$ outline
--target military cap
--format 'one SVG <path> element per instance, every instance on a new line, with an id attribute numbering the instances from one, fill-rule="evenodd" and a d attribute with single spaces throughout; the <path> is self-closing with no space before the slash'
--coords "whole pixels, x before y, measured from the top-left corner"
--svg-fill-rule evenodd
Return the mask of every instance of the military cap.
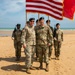
<path id="1" fill-rule="evenodd" d="M 42 20 L 44 20 L 44 17 L 40 17 L 39 21 Z"/>
<path id="2" fill-rule="evenodd" d="M 46 23 L 50 22 L 50 20 L 47 20 Z"/>
<path id="3" fill-rule="evenodd" d="M 28 21 L 25 23 L 28 24 L 30 22 Z"/>
<path id="4" fill-rule="evenodd" d="M 39 21 L 37 18 L 36 23 Z"/>
<path id="5" fill-rule="evenodd" d="M 16 26 L 21 26 L 21 24 L 17 24 Z"/>
<path id="6" fill-rule="evenodd" d="M 29 21 L 35 20 L 35 18 L 30 18 Z"/>
<path id="7" fill-rule="evenodd" d="M 56 26 L 60 25 L 61 24 L 57 23 Z"/>

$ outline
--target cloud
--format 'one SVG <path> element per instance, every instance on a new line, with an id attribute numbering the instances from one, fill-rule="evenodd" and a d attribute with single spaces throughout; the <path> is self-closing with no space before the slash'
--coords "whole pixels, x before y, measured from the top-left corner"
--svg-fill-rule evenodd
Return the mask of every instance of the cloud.
<path id="1" fill-rule="evenodd" d="M 1 0 L 0 3 L 0 14 L 3 15 L 9 13 L 15 13 L 19 12 L 24 9 L 25 9 L 25 0 Z"/>

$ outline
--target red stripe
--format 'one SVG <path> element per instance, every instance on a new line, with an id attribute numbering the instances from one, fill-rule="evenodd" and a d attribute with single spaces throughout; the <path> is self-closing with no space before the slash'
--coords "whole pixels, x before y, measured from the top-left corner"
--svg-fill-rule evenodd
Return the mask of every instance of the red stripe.
<path id="1" fill-rule="evenodd" d="M 41 1 L 28 1 L 32 3 L 34 2 L 35 3 L 40 3 L 53 7 L 51 8 L 55 8 L 59 10 L 62 10 L 62 8 L 59 8 L 55 6 L 45 2 Z M 64 6 L 62 4 L 59 6 Z M 57 5 L 58 5 L 58 4 L 57 3 Z"/>
<path id="2" fill-rule="evenodd" d="M 58 10 L 58 12 L 52 9 L 48 8 L 44 6 L 43 7 L 41 6 L 30 5 L 26 5 L 26 7 L 38 8 L 39 8 L 51 11 L 55 13 L 56 14 L 60 15 L 61 17 L 61 12 L 60 14 Z M 41 9 L 41 11 L 42 11 L 42 10 Z"/>
<path id="3" fill-rule="evenodd" d="M 37 13 L 35 12 L 40 13 L 41 13 L 49 15 L 57 19 L 62 20 L 63 18 L 64 17 L 60 18 L 58 17 L 49 13 L 41 11 L 33 10 L 34 11 L 30 10 L 26 10 L 26 12 L 32 12 Z"/>

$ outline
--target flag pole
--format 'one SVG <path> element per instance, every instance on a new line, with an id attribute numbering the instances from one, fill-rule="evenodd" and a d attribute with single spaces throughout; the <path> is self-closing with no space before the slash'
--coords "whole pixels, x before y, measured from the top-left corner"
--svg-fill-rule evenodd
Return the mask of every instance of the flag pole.
<path id="1" fill-rule="evenodd" d="M 26 13 L 26 23 L 27 21 L 27 11 Z"/>
<path id="2" fill-rule="evenodd" d="M 40 14 L 38 12 L 38 20 L 40 18 Z"/>
<path id="3" fill-rule="evenodd" d="M 49 17 L 48 15 L 48 19 L 49 21 Z"/>

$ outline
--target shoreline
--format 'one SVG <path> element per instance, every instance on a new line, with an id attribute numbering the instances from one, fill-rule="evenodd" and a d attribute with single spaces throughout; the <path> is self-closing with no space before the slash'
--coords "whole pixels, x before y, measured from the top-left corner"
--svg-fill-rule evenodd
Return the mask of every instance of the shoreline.
<path id="1" fill-rule="evenodd" d="M 0 37 L 9 37 L 10 36 L 11 38 L 13 30 L 0 30 Z M 75 30 L 62 30 L 64 35 L 69 34 L 75 34 Z"/>

